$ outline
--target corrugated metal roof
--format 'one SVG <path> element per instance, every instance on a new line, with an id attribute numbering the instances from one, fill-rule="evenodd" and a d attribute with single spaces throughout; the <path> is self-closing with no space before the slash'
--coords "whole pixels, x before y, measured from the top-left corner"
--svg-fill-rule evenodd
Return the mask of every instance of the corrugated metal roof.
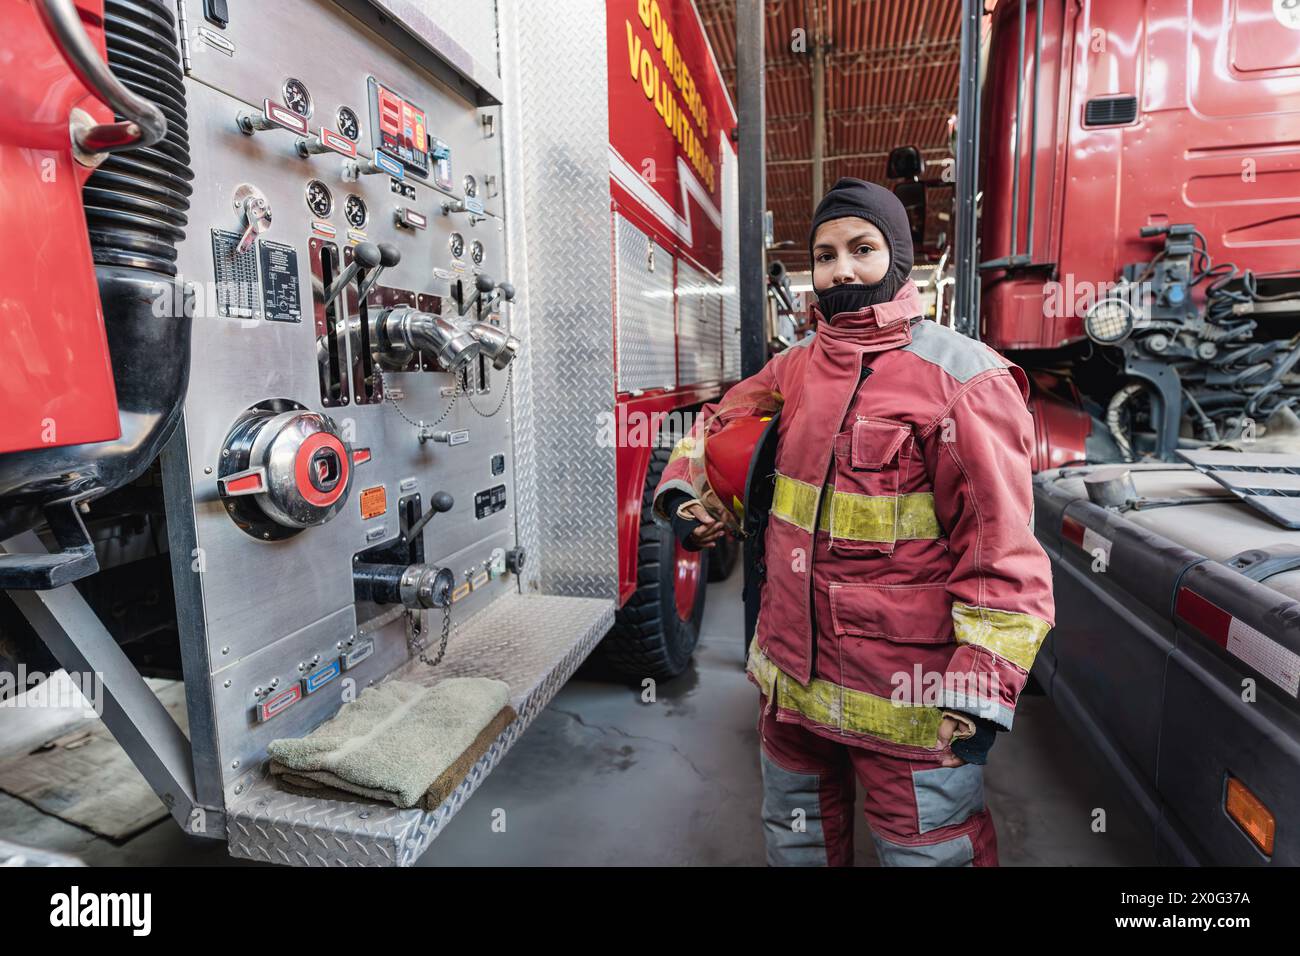
<path id="1" fill-rule="evenodd" d="M 917 145 L 931 163 L 949 155 L 947 119 L 956 112 L 960 42 L 960 4 L 949 0 L 768 0 L 766 7 L 766 158 L 768 207 L 773 211 L 776 240 L 793 242 L 792 248 L 771 252 L 795 267 L 806 267 L 806 240 L 815 201 L 812 192 L 812 51 L 818 23 L 828 51 L 826 58 L 826 127 L 824 180 L 827 187 L 842 175 L 893 185 L 884 175 L 888 151 L 898 145 Z M 735 98 L 735 0 L 695 0 L 731 94 Z"/>

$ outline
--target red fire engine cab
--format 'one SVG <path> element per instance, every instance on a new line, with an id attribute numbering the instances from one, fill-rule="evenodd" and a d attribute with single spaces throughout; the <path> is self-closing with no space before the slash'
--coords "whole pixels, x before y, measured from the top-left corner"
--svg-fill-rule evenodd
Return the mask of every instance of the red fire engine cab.
<path id="1" fill-rule="evenodd" d="M 1289 0 L 1036 0 L 1001 0 L 991 11 L 980 132 L 979 319 L 968 331 L 1025 366 L 1034 382 L 1036 532 L 1054 562 L 1058 624 L 1038 656 L 1034 674 L 1068 722 L 1121 779 L 1150 827 L 1158 859 L 1180 863 L 1294 864 L 1300 857 L 1293 821 L 1300 813 L 1300 485 L 1300 155 L 1300 4 Z"/>

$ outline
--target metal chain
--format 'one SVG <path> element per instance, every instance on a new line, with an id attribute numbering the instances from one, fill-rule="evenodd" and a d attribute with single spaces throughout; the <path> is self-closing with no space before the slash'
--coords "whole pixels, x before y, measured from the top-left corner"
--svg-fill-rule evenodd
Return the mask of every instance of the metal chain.
<path id="1" fill-rule="evenodd" d="M 495 408 L 489 413 L 485 413 L 476 406 L 471 395 L 466 393 L 467 400 L 473 410 L 482 417 L 489 418 L 494 416 L 500 411 L 509 392 L 511 385 L 513 373 L 513 363 L 507 369 L 507 377 L 503 387 L 501 396 Z"/>
<path id="2" fill-rule="evenodd" d="M 403 420 L 418 430 L 435 427 L 443 421 L 455 407 L 462 392 L 461 387 L 461 379 L 459 374 L 453 375 L 453 394 L 450 402 L 436 420 L 430 423 L 416 422 L 401 407 L 385 386 L 382 371 L 376 366 L 375 371 L 379 381 L 380 387 L 384 389 L 385 396 Z"/>
<path id="3" fill-rule="evenodd" d="M 441 638 L 438 652 L 435 660 L 429 660 L 421 645 L 419 660 L 426 665 L 435 666 L 441 662 L 445 654 L 448 645 L 451 623 L 451 603 L 449 600 L 444 609 Z"/>

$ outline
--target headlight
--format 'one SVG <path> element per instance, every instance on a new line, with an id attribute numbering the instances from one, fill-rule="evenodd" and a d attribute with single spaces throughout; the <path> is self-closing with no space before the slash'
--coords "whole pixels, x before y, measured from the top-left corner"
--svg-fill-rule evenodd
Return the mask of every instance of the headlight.
<path id="1" fill-rule="evenodd" d="M 1131 303 L 1122 298 L 1108 297 L 1097 302 L 1086 313 L 1084 319 L 1084 329 L 1089 338 L 1098 344 L 1109 345 L 1116 345 L 1127 339 L 1134 329 L 1137 318 L 1137 312 Z"/>

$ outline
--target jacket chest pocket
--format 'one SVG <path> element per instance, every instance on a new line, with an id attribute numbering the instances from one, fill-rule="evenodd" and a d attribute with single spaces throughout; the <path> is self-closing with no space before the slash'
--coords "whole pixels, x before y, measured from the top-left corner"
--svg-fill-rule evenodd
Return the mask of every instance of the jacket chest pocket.
<path id="1" fill-rule="evenodd" d="M 887 419 L 866 417 L 857 420 L 834 439 L 834 477 L 822 509 L 821 528 L 829 532 L 831 550 L 843 554 L 892 553 L 899 535 L 901 484 L 906 478 L 914 446 L 911 429 L 908 424 Z"/>
<path id="2" fill-rule="evenodd" d="M 839 636 L 885 639 L 900 643 L 953 643 L 952 600 L 945 583 L 885 585 L 846 582 L 829 584 L 829 600 L 834 631 Z"/>

